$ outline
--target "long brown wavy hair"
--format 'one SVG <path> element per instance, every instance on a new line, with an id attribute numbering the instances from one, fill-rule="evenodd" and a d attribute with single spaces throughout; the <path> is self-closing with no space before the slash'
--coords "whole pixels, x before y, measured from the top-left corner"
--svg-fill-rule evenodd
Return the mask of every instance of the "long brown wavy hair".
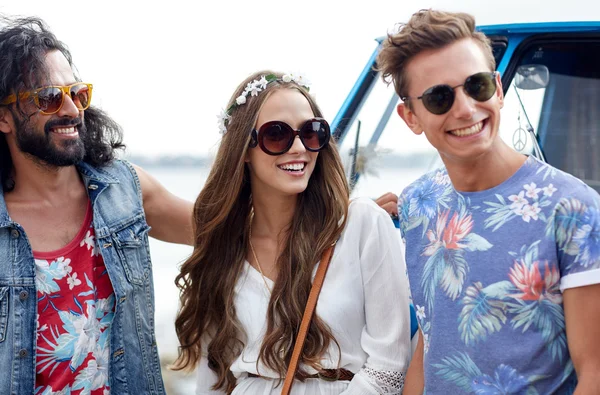
<path id="1" fill-rule="evenodd" d="M 183 265 L 175 281 L 180 290 L 180 307 L 175 324 L 180 343 L 179 354 L 173 368 L 192 370 L 201 358 L 207 357 L 209 367 L 219 376 L 214 388 L 232 392 L 236 381 L 229 369 L 244 347 L 245 334 L 236 314 L 234 302 L 236 283 L 241 274 L 249 243 L 248 233 L 252 211 L 252 200 L 249 170 L 244 160 L 250 140 L 250 132 L 254 127 L 263 103 L 277 89 L 295 89 L 306 97 L 315 116 L 322 117 L 322 113 L 306 89 L 293 82 L 281 82 L 282 74 L 269 71 L 260 71 L 250 76 L 238 86 L 231 98 L 228 107 L 240 96 L 249 82 L 269 74 L 277 74 L 278 80 L 270 83 L 264 91 L 253 97 L 249 95 L 246 103 L 233 110 L 215 160 L 205 185 L 195 202 L 194 213 L 195 244 L 193 252 Z M 326 248 L 338 239 L 345 225 L 349 198 L 349 189 L 338 152 L 333 139 L 318 155 L 316 165 L 306 190 L 299 195 L 294 216 L 287 230 L 287 237 L 283 250 L 276 261 L 279 270 L 268 307 L 266 333 L 259 355 L 261 362 L 284 378 L 311 286 L 313 268 Z M 301 358 L 304 364 L 318 369 L 320 360 L 332 341 L 337 344 L 328 326 L 315 314 L 310 326 Z M 307 372 L 300 371 L 298 375 L 301 379 Z"/>

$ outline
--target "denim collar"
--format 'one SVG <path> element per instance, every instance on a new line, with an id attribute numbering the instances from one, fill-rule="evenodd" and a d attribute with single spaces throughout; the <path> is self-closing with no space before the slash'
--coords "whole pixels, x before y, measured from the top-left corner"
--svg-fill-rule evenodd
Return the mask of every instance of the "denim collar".
<path id="1" fill-rule="evenodd" d="M 119 182 L 114 176 L 105 171 L 101 168 L 94 167 L 89 164 L 84 162 L 80 162 L 76 166 L 85 184 L 86 188 L 89 188 L 92 183 L 96 182 L 100 184 L 118 184 Z"/>

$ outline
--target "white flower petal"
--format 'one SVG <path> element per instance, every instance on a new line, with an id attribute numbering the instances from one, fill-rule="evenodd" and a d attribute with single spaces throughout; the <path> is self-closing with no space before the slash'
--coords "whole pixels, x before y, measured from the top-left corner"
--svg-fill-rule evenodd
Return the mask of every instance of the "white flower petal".
<path id="1" fill-rule="evenodd" d="M 262 90 L 266 89 L 267 84 L 268 86 L 268 82 L 265 77 L 266 76 L 262 76 L 261 79 L 256 81 L 256 85 Z"/>
<path id="2" fill-rule="evenodd" d="M 236 98 L 236 102 L 238 105 L 242 105 L 246 103 L 246 96 L 244 95 L 240 95 L 240 96 Z"/>

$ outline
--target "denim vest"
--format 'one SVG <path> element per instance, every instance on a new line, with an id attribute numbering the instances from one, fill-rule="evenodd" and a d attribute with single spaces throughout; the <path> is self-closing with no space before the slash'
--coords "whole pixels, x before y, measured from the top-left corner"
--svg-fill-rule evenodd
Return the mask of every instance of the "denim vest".
<path id="1" fill-rule="evenodd" d="M 85 163 L 77 165 L 93 207 L 93 224 L 98 245 L 114 290 L 116 305 L 111 329 L 109 378 L 112 394 L 164 394 L 164 390 L 154 330 L 154 291 L 148 240 L 149 227 L 146 222 L 142 204 L 141 188 L 135 171 L 126 161 L 114 161 L 111 165 L 101 168 L 95 168 Z M 0 189 L 0 395 L 30 395 L 34 393 L 35 382 L 37 293 L 35 279 L 35 267 L 31 246 L 22 227 L 9 218 L 3 193 Z"/>

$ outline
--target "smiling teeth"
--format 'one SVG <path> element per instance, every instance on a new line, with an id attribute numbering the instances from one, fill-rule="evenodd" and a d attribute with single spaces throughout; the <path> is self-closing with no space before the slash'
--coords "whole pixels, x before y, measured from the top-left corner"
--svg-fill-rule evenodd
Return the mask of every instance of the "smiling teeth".
<path id="1" fill-rule="evenodd" d="M 279 168 L 281 168 L 283 170 L 287 170 L 300 171 L 304 169 L 305 164 L 301 163 L 295 163 L 293 164 L 288 164 L 280 165 Z"/>
<path id="2" fill-rule="evenodd" d="M 71 134 L 75 133 L 75 128 L 73 127 L 70 127 L 66 128 L 54 128 L 52 131 L 59 134 Z"/>
<path id="3" fill-rule="evenodd" d="M 467 128 L 454 130 L 450 131 L 450 133 L 456 136 L 462 137 L 472 135 L 477 133 L 481 131 L 483 126 L 483 121 L 471 126 Z"/>

